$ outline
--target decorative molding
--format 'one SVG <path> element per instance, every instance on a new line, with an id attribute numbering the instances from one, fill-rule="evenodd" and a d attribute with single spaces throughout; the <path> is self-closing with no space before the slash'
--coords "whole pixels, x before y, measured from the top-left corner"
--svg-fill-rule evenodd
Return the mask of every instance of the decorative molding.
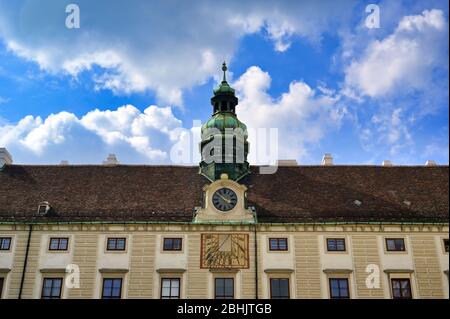
<path id="1" fill-rule="evenodd" d="M 0 273 L 8 273 L 12 270 L 10 268 L 0 268 Z"/>
<path id="2" fill-rule="evenodd" d="M 323 272 L 326 274 L 349 274 L 353 272 L 353 269 L 333 269 L 329 268 L 327 269 L 323 269 Z"/>
<path id="3" fill-rule="evenodd" d="M 386 269 L 383 271 L 387 274 L 398 273 L 396 274 L 401 273 L 414 273 L 414 270 L 412 269 Z"/>
<path id="4" fill-rule="evenodd" d="M 39 272 L 44 273 L 66 273 L 66 269 L 64 268 L 43 268 L 39 270 L 41 271 Z"/>
<path id="5" fill-rule="evenodd" d="M 213 273 L 237 273 L 241 270 L 239 269 L 235 269 L 225 268 L 219 269 L 221 268 L 212 268 L 208 270 Z"/>
<path id="6" fill-rule="evenodd" d="M 98 270 L 100 271 L 98 272 L 103 273 L 128 273 L 129 271 L 129 269 L 123 268 L 102 268 Z"/>
<path id="7" fill-rule="evenodd" d="M 160 268 L 156 269 L 156 272 L 161 273 L 182 273 L 186 272 L 186 269 L 182 268 Z"/>
<path id="8" fill-rule="evenodd" d="M 269 274 L 272 273 L 293 273 L 294 271 L 294 269 L 286 268 L 267 268 L 269 269 L 265 269 L 264 272 Z"/>

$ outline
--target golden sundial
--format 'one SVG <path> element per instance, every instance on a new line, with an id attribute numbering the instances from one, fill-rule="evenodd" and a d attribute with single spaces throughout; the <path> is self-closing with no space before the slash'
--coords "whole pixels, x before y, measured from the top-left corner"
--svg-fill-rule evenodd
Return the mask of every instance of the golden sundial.
<path id="1" fill-rule="evenodd" d="M 238 234 L 234 233 L 232 234 L 213 233 L 209 234 L 202 234 L 201 243 L 201 268 L 218 269 L 240 269 L 249 267 L 248 238 L 248 234 Z"/>

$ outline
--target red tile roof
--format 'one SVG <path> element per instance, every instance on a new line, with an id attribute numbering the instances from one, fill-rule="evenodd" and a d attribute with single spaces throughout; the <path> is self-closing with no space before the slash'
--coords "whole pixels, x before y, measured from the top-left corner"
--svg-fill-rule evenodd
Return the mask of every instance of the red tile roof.
<path id="1" fill-rule="evenodd" d="M 43 166 L 7 165 L 0 173 L 0 221 L 110 221 L 191 222 L 195 208 L 203 205 L 202 187 L 209 182 L 198 174 L 198 167 L 168 166 L 135 166 L 129 165 L 107 166 Z M 401 166 L 388 167 L 372 166 L 297 166 L 293 167 L 279 167 L 277 173 L 270 175 L 261 175 L 258 167 L 252 167 L 252 173 L 240 181 L 248 186 L 248 204 L 255 207 L 259 223 L 324 222 L 448 222 L 449 216 L 448 201 L 449 167 Z M 37 216 L 37 205 L 43 201 L 48 201 L 54 212 L 53 216 Z"/>

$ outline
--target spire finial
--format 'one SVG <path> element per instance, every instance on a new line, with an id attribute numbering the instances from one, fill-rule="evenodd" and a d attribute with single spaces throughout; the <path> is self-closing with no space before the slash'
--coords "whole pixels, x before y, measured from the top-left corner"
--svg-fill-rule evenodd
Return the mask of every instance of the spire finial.
<path id="1" fill-rule="evenodd" d="M 223 75 L 223 81 L 221 82 L 226 82 L 226 71 L 228 70 L 225 60 L 222 65 L 222 70 L 224 74 Z"/>

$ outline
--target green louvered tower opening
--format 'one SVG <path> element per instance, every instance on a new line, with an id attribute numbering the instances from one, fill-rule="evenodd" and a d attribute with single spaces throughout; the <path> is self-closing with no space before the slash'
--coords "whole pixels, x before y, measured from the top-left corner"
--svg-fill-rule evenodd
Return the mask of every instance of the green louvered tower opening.
<path id="1" fill-rule="evenodd" d="M 249 164 L 247 160 L 249 145 L 247 140 L 248 134 L 246 125 L 239 120 L 236 115 L 235 110 L 238 103 L 238 99 L 235 95 L 235 90 L 228 85 L 226 78 L 227 67 L 225 61 L 222 66 L 223 74 L 223 79 L 220 85 L 214 89 L 214 95 L 211 99 L 211 104 L 213 107 L 213 116 L 201 127 L 201 134 L 202 140 L 200 144 L 202 159 L 200 163 L 200 173 L 212 181 L 219 179 L 223 173 L 227 174 L 229 179 L 237 181 L 249 173 Z"/>

